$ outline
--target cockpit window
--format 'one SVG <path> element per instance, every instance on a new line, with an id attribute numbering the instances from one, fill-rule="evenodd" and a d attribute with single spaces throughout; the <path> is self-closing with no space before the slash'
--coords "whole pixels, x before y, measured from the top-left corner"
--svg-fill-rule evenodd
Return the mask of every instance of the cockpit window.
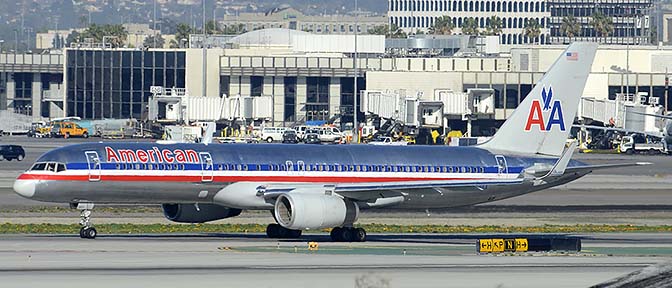
<path id="1" fill-rule="evenodd" d="M 30 171 L 41 171 L 45 170 L 46 166 L 46 163 L 40 162 L 41 163 L 36 163 L 31 167 Z"/>
<path id="2" fill-rule="evenodd" d="M 66 168 L 65 164 L 56 162 L 38 162 L 33 165 L 29 170 L 30 171 L 44 171 L 57 172 L 61 172 L 66 170 Z"/>

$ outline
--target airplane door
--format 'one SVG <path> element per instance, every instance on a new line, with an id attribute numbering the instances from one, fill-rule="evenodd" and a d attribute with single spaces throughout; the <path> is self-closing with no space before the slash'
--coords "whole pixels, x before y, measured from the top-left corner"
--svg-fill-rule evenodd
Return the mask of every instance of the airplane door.
<path id="1" fill-rule="evenodd" d="M 210 153 L 206 152 L 200 152 L 199 155 L 202 171 L 201 178 L 202 182 L 212 182 L 214 178 L 214 166 L 212 157 Z"/>
<path id="2" fill-rule="evenodd" d="M 100 159 L 97 152 L 93 151 L 86 151 L 85 154 L 87 159 L 88 177 L 89 181 L 92 182 L 96 182 L 101 180 L 101 166 Z"/>
<path id="3" fill-rule="evenodd" d="M 497 162 L 498 168 L 498 175 L 505 174 L 509 173 L 508 172 L 508 168 L 507 163 L 505 157 L 501 155 L 496 155 L 498 156 L 495 156 Z"/>

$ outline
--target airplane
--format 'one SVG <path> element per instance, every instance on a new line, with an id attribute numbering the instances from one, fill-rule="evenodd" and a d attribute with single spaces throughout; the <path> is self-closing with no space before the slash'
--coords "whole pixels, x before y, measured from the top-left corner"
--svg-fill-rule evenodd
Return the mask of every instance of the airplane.
<path id="1" fill-rule="evenodd" d="M 80 238 L 95 238 L 98 233 L 90 220 L 94 204 L 161 204 L 166 218 L 174 222 L 200 223 L 237 216 L 244 210 L 266 210 L 271 212 L 276 222 L 267 226 L 266 233 L 269 238 L 299 238 L 303 230 L 317 230 L 331 228 L 330 236 L 333 241 L 361 242 L 366 240 L 366 230 L 354 227 L 361 210 L 384 207 L 422 210 L 463 206 L 500 200 L 564 184 L 577 179 L 597 169 L 642 165 L 646 163 L 629 163 L 601 165 L 589 165 L 570 159 L 577 144 L 565 145 L 597 48 L 595 43 L 572 43 L 560 56 L 509 118 L 488 142 L 467 147 L 423 146 L 240 144 L 211 144 L 208 138 L 200 143 L 182 143 L 166 144 L 121 142 L 76 144 L 55 149 L 42 155 L 31 168 L 19 176 L 12 187 L 22 197 L 40 201 L 66 203 L 80 210 Z"/>

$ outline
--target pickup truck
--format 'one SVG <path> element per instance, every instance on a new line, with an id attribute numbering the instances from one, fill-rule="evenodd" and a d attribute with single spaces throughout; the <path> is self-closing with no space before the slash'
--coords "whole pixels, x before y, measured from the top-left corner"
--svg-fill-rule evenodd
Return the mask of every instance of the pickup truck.
<path id="1" fill-rule="evenodd" d="M 667 150 L 663 142 L 651 142 L 647 143 L 646 139 L 638 139 L 643 137 L 624 136 L 621 140 L 619 148 L 619 152 L 628 154 L 641 153 L 654 154 L 658 154 L 667 153 Z"/>
<path id="2" fill-rule="evenodd" d="M 53 122 L 51 130 L 52 136 L 57 137 L 69 138 L 72 137 L 79 137 L 88 138 L 89 134 L 88 129 L 84 128 L 73 122 Z"/>
<path id="3" fill-rule="evenodd" d="M 387 145 L 400 146 L 404 146 L 408 145 L 408 142 L 404 141 L 395 141 L 390 137 L 382 137 L 370 142 L 369 143 L 369 144 L 374 145 Z"/>

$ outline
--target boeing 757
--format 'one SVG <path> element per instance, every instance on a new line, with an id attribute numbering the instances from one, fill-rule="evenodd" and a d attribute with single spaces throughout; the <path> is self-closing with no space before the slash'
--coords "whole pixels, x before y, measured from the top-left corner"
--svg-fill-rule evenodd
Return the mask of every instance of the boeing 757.
<path id="1" fill-rule="evenodd" d="M 13 186 L 15 192 L 26 198 L 49 202 L 69 203 L 81 211 L 81 238 L 96 238 L 97 232 L 89 220 L 94 204 L 161 204 L 166 217 L 174 222 L 199 223 L 234 217 L 244 210 L 266 210 L 271 212 L 276 222 L 267 226 L 267 235 L 272 238 L 297 238 L 305 230 L 330 229 L 333 241 L 366 241 L 366 231 L 354 227 L 361 210 L 379 207 L 417 209 L 449 208 L 500 200 L 564 184 L 579 178 L 596 169 L 627 166 L 638 164 L 587 165 L 570 159 L 577 144 L 565 145 L 597 48 L 593 43 L 573 43 L 560 56 L 504 124 L 488 142 L 472 147 L 344 145 L 227 144 L 185 143 L 171 144 L 119 142 L 77 144 L 56 149 L 43 154 L 30 169 L 18 177 Z"/>

